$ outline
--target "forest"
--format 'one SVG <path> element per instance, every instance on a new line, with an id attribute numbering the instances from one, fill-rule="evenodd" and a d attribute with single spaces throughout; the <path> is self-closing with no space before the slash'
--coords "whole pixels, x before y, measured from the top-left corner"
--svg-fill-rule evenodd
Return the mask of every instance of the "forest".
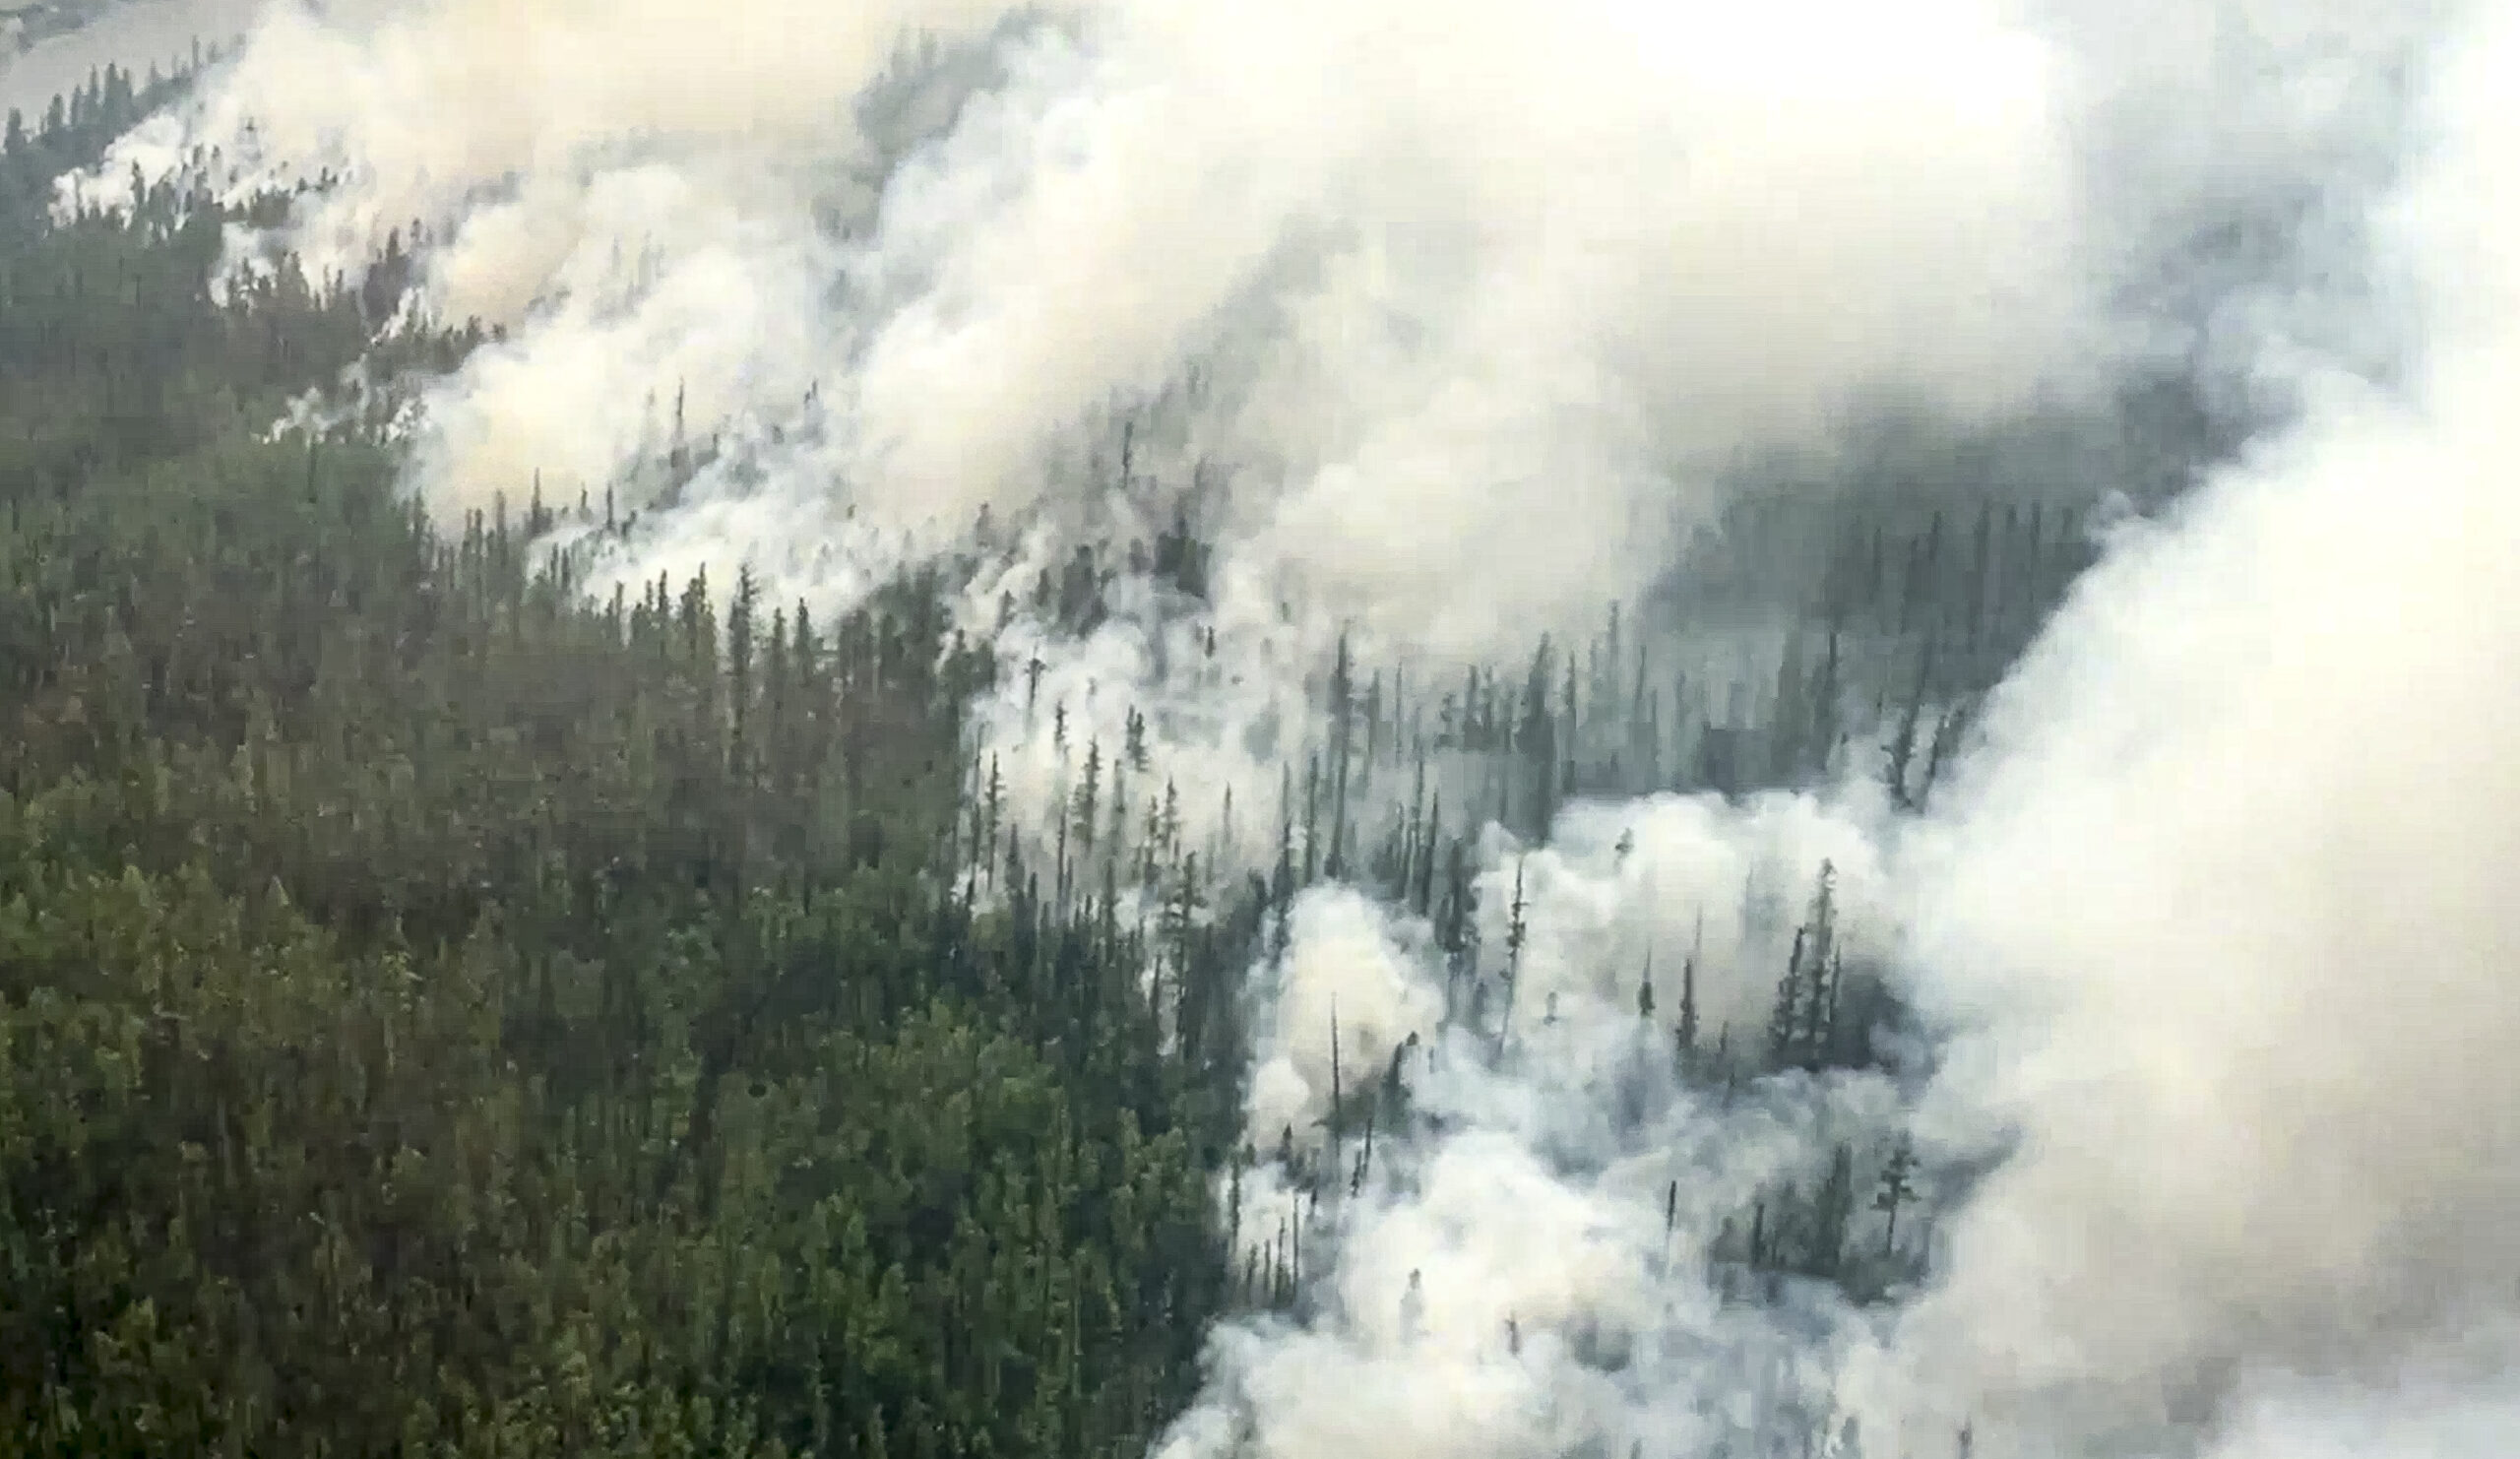
<path id="1" fill-rule="evenodd" d="M 354 285 L 283 266 L 247 288 L 212 287 L 230 206 L 182 181 L 145 186 L 129 211 L 54 214 L 52 186 L 189 81 L 109 69 L 38 117 L 10 116 L 0 173 L 0 1455 L 1138 1456 L 1198 1392 L 1204 1342 L 1220 1317 L 1304 1305 L 1302 1234 L 1246 1230 L 1228 1191 L 1264 1157 L 1243 1135 L 1248 968 L 1283 952 L 1290 903 L 1310 884 L 1345 879 L 1430 920 L 1453 974 L 1449 1019 L 1503 1045 L 1519 1021 L 1520 890 L 1487 948 L 1470 869 L 1478 831 L 1492 820 L 1536 842 L 1570 798 L 1665 791 L 1730 793 L 1866 773 L 1909 809 L 1929 800 L 1978 701 L 2092 555 L 2077 510 L 1969 494 L 1889 517 L 1832 516 L 1818 554 L 1760 544 L 1802 529 L 1754 501 L 1724 525 L 1728 560 L 1810 561 L 1755 652 L 1672 653 L 1671 614 L 1724 615 L 1719 601 L 1606 608 L 1599 635 L 1435 686 L 1339 655 L 1316 675 L 1327 733 L 1280 769 L 1274 866 L 1224 868 L 1180 830 L 1180 786 L 1155 787 L 1143 743 L 1060 745 L 1074 770 L 1048 823 L 1020 825 L 967 707 L 1010 670 L 947 611 L 958 564 L 927 563 L 830 621 L 740 577 L 592 594 L 554 526 L 619 531 L 610 502 L 540 500 L 433 521 L 399 487 L 397 445 L 380 430 L 270 428 L 353 366 L 443 372 L 485 337 L 402 312 L 403 237 Z M 1705 1027 L 1693 963 L 1635 970 L 1634 1003 L 1685 1083 L 1728 1090 L 1781 1071 L 1877 1065 L 1896 999 L 1839 937 L 1825 870 L 1803 907 L 1766 1027 Z M 1912 1153 L 1841 1147 L 1824 1182 L 1744 1209 L 1718 1245 L 1738 1300 L 1789 1275 L 1870 1300 L 1918 1274 Z M 1415 1115 L 1398 1048 L 1355 1051 L 1324 1130 L 1285 1130 L 1274 1158 L 1315 1207 L 1354 1187 Z M 1131 553 L 1100 543 L 1034 606 L 1078 631 Z M 1196 597 L 1203 549 L 1188 518 L 1142 560 Z"/>

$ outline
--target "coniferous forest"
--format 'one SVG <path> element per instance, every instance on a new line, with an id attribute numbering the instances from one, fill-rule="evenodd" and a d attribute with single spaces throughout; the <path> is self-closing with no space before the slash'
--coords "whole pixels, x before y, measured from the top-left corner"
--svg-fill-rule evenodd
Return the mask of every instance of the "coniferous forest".
<path id="1" fill-rule="evenodd" d="M 1128 948 L 1082 918 L 1053 922 L 1032 907 L 976 919 L 938 876 L 958 827 L 957 714 L 987 661 L 944 643 L 933 584 L 908 578 L 848 620 L 822 623 L 733 586 L 690 582 L 630 603 L 591 603 L 530 557 L 533 520 L 428 523 L 398 498 L 385 450 L 267 438 L 289 399 L 362 354 L 375 300 L 294 276 L 214 302 L 219 210 L 161 189 L 129 216 L 46 223 L 50 177 L 94 156 L 152 97 L 116 71 L 37 124 L 12 120 L 0 191 L 0 1452 L 66 1455 L 1034 1454 L 1133 1452 L 1183 1399 L 1205 1321 L 1229 1298 L 1204 1173 L 1218 1161 L 1230 1045 L 1167 1046 L 1153 1038 Z M 464 334 L 415 332 L 386 345 L 423 362 L 460 354 Z"/>
<path id="2" fill-rule="evenodd" d="M 1754 789 L 1875 774 L 1902 809 L 1926 803 L 1984 691 L 2092 556 L 2082 504 L 1961 493 L 1815 528 L 1753 502 L 1726 523 L 1731 559 L 1807 561 L 1787 617 L 1761 620 L 1755 670 L 1673 657 L 1640 617 L 1728 611 L 1717 575 L 1692 600 L 1606 611 L 1598 637 L 1431 687 L 1339 656 L 1316 676 L 1329 736 L 1289 760 L 1272 805 L 1275 866 L 1220 870 L 1150 783 L 1142 744 L 1081 744 L 1053 825 L 1021 825 L 964 721 L 1001 660 L 954 626 L 950 561 L 912 571 L 833 621 L 738 578 L 591 594 L 551 531 L 611 507 L 530 495 L 461 521 L 430 520 L 401 488 L 390 432 L 273 430 L 295 402 L 365 361 L 376 378 L 451 368 L 484 335 L 402 311 L 403 237 L 354 285 L 283 266 L 244 288 L 212 287 L 231 208 L 180 180 L 144 187 L 131 210 L 55 216 L 53 185 L 188 82 L 109 70 L 39 117 L 10 117 L 0 189 L 0 1456 L 1136 1456 L 1192 1400 L 1217 1318 L 1302 1303 L 1300 1244 L 1238 1228 L 1247 1046 L 1242 974 L 1282 948 L 1289 901 L 1309 883 L 1343 878 L 1429 920 L 1456 977 L 1451 1018 L 1506 1039 L 1524 924 L 1519 895 L 1482 950 L 1470 868 L 1481 825 L 1537 839 L 1574 796 Z M 1869 1066 L 1900 1014 L 1886 985 L 1840 944 L 1828 875 L 1792 895 L 1802 915 L 1764 1028 L 1702 1025 L 1693 964 L 1635 969 L 1633 999 L 1685 1081 L 1732 1088 L 1778 1071 Z M 1840 1147 L 1824 1183 L 1744 1209 L 1717 1245 L 1742 1300 L 1787 1275 L 1872 1300 L 1920 1271 L 1909 1150 Z M 1313 1202 L 1335 1201 L 1412 1117 L 1400 1049 L 1355 1050 L 1324 1131 L 1286 1130 L 1282 1160 Z M 1036 606 L 1077 628 L 1131 549 L 1103 543 Z M 1187 521 L 1155 554 L 1193 596 L 1201 549 Z"/>

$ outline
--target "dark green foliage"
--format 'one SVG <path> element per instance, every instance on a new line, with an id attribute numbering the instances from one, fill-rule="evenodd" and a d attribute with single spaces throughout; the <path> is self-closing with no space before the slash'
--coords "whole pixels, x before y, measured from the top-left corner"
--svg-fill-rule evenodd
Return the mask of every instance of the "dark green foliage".
<path id="1" fill-rule="evenodd" d="M 752 585 L 658 584 L 590 607 L 567 560 L 537 561 L 529 543 L 555 519 L 539 502 L 439 529 L 394 498 L 392 458 L 355 419 L 321 440 L 267 438 L 288 401 L 353 363 L 444 365 L 475 340 L 415 327 L 370 348 L 395 288 L 311 285 L 292 268 L 214 301 L 219 210 L 161 188 L 129 215 L 44 224 L 28 182 L 91 153 L 135 103 L 110 85 L 29 162 L 12 149 L 0 249 L 0 1451 L 73 1455 L 1134 1455 L 1188 1396 L 1199 1339 L 1228 1295 L 1225 1241 L 1207 1180 L 1230 1135 L 1241 1050 L 1227 970 L 1253 915 L 1209 916 L 1198 862 L 1168 845 L 1149 861 L 1166 910 L 1151 937 L 1114 924 L 1108 894 L 1046 907 L 1028 885 L 981 909 L 970 891 L 1002 832 L 997 784 L 963 765 L 961 708 L 991 665 L 950 633 L 934 580 L 909 577 L 836 623 L 762 602 Z M 1061 590 L 1078 622 L 1092 617 L 1090 559 Z M 1097 850 L 1091 779 L 1066 829 Z"/>

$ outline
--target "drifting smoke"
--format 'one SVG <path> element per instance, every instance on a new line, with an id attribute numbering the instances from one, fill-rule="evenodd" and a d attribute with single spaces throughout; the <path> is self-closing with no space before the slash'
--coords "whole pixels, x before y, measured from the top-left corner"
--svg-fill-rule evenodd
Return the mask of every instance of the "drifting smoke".
<path id="1" fill-rule="evenodd" d="M 2520 1005 L 2506 991 L 2520 933 L 2498 870 L 2520 847 L 2520 783 L 2510 758 L 2520 697 L 2496 666 L 2520 650 L 2520 623 L 2499 563 L 2520 523 L 2508 400 L 2520 379 L 2520 282 L 2508 254 L 2520 208 L 2520 111 L 2508 95 L 2520 39 L 2508 17 L 2446 62 L 2417 176 L 2375 221 L 2417 305 L 2414 352 L 2402 395 L 2331 378 L 2302 426 L 2263 445 L 2161 529 L 2133 536 L 2084 586 L 1991 715 L 1986 755 L 1920 864 L 1922 988 L 1973 1032 L 1953 1048 L 1945 1098 L 2017 1128 L 2022 1145 L 1955 1225 L 1946 1281 L 1909 1322 L 1922 1370 L 2034 1427 L 2198 1416 L 2255 1367 L 2383 1382 L 2412 1338 L 2511 1309 L 2520 1202 L 2520 1084 L 2500 1051 L 2520 1030 Z"/>
<path id="2" fill-rule="evenodd" d="M 2507 555 L 2519 351 L 2511 30 L 2450 47 L 2452 4 L 1776 4 L 1088 3 L 1020 13 L 938 0 L 855 6 L 411 2 L 275 8 L 192 108 L 148 125 L 72 194 L 108 201 L 130 171 L 205 163 L 232 191 L 323 178 L 276 237 L 235 239 L 238 268 L 284 244 L 316 270 L 357 272 L 393 228 L 423 228 L 415 308 L 505 332 L 426 395 L 412 482 L 439 509 L 620 491 L 646 519 L 612 546 L 622 576 L 742 560 L 824 607 L 992 514 L 999 536 L 963 604 L 1011 668 L 975 716 L 1021 805 L 1064 807 L 1082 743 L 1114 755 L 1138 707 L 1214 864 L 1262 865 L 1278 847 L 1277 764 L 1317 737 L 1315 667 L 1342 621 L 1384 661 L 1448 669 L 1647 587 L 1761 451 L 1829 457 L 1892 414 L 1957 430 L 2110 392 L 2174 358 L 2244 421 L 2291 418 L 2159 524 L 2125 529 L 1991 706 L 1957 798 L 1916 825 L 1867 792 L 1570 806 L 1538 850 L 1490 827 L 1477 846 L 1476 959 L 1449 957 L 1425 918 L 1334 885 L 1305 892 L 1254 976 L 1253 1165 L 1222 1184 L 1241 1248 L 1292 1297 L 1216 1334 L 1211 1390 L 1165 1444 L 1166 1456 L 1717 1454 L 1796 1432 L 1874 1453 L 1934 1453 L 1970 1419 L 1986 1453 L 2484 1454 L 2508 1431 L 2520 1161 L 2513 1001 L 2496 988 L 2520 933 L 2494 880 L 2520 838 Z M 1768 1040 L 1768 1006 L 1827 863 L 1838 997 L 1888 977 L 1945 1040 L 1887 1073 L 1801 1068 L 1729 1088 L 1682 1066 Z M 1153 537 L 1186 499 L 1219 546 L 1202 602 L 1132 575 L 1081 636 L 1027 605 L 1084 530 Z M 1387 1087 L 1418 1119 L 1368 1156 L 1348 1101 Z M 1909 1218 L 1870 1203 L 1905 1127 L 1925 1157 Z M 1833 1224 L 1841 1251 L 1804 1281 L 1761 1259 Z M 2396 178 L 2417 95 L 2421 167 Z"/>
<path id="3" fill-rule="evenodd" d="M 1651 578 L 1740 450 L 1820 439 L 1850 409 L 1922 405 L 1970 415 L 2016 408 L 2107 344 L 2078 246 L 2076 179 L 2048 44 L 1980 0 L 1937 0 L 1897 14 L 1826 0 L 1764 7 L 1403 3 L 1180 7 L 1105 0 L 1018 19 L 981 0 L 831 7 L 753 0 L 693 20 L 687 6 L 412 2 L 276 9 L 202 106 L 143 131 L 89 186 L 214 146 L 235 191 L 336 174 L 285 233 L 312 273 L 359 270 L 392 228 L 430 228 L 421 297 L 443 318 L 477 316 L 510 332 L 432 395 L 417 479 L 441 509 L 521 499 L 537 473 L 553 500 L 617 483 L 681 421 L 756 449 L 684 494 L 726 503 L 704 527 L 666 525 L 658 559 L 750 556 L 788 588 L 815 589 L 813 562 L 786 555 L 798 518 L 959 535 L 978 507 L 1078 506 L 1064 462 L 1082 424 L 1113 405 L 1173 402 L 1171 439 L 1147 464 L 1183 479 L 1203 460 L 1228 502 L 1204 523 L 1241 544 L 1257 594 L 1290 586 L 1418 646 L 1479 651 Z"/>

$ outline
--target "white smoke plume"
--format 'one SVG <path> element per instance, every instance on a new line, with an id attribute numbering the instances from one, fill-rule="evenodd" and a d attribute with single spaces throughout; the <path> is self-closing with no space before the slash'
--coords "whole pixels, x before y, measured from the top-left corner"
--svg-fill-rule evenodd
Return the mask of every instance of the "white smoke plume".
<path id="1" fill-rule="evenodd" d="M 1951 1269 L 1907 1329 L 1920 1371 L 2015 1427 L 2069 1438 L 2210 1414 L 2233 1384 L 2270 1371 L 2311 1380 L 2383 1382 L 2412 1343 L 2513 1308 L 2520 1088 L 2504 1050 L 2520 1032 L 2520 1004 L 2504 985 L 2520 952 L 2520 919 L 2499 883 L 2520 829 L 2520 785 L 2511 760 L 2520 697 L 2497 667 L 2520 650 L 2520 623 L 2500 560 L 2520 524 L 2508 404 L 2520 379 L 2520 280 L 2508 252 L 2520 215 L 2520 111 L 2507 81 L 2520 63 L 2520 32 L 2506 11 L 2443 53 L 2412 180 L 2374 218 L 2386 273 L 2414 303 L 2413 350 L 2399 391 L 2334 378 L 2316 383 L 2309 418 L 2224 475 L 2167 525 L 2123 540 L 1999 697 L 1984 754 L 1919 865 L 1923 901 L 1915 952 L 1924 993 L 1965 1028 L 1941 1091 L 1954 1106 L 2013 1127 L 2021 1144 L 1951 1231 Z"/>
<path id="2" fill-rule="evenodd" d="M 978 506 L 1072 500 L 1059 444 L 1109 402 L 1150 399 L 1201 372 L 1163 471 L 1212 459 L 1233 505 L 1219 521 L 1266 593 L 1299 582 L 1333 609 L 1438 648 L 1481 650 L 1651 576 L 1738 450 L 1822 437 L 1845 411 L 1890 403 L 1984 413 L 2068 382 L 2098 335 L 2052 46 L 1983 0 L 1937 0 L 1897 13 L 1824 0 L 1776 7 L 1382 3 L 1199 7 L 1104 0 L 1018 24 L 985 0 L 831 7 L 750 0 L 697 18 L 684 6 L 382 1 L 312 9 L 277 2 L 236 65 L 194 111 L 158 122 L 83 186 L 108 197 L 132 162 L 216 148 L 233 189 L 334 177 L 282 235 L 315 274 L 358 270 L 393 228 L 428 228 L 427 307 L 509 331 L 436 396 L 418 480 L 441 508 L 606 488 L 682 424 L 759 442 L 750 479 L 706 478 L 692 492 L 777 500 L 757 524 L 716 520 L 716 555 L 776 557 L 800 516 L 961 531 Z M 874 122 L 854 100 L 888 73 L 921 117 Z M 955 65 L 924 66 L 903 46 L 931 36 Z"/>

